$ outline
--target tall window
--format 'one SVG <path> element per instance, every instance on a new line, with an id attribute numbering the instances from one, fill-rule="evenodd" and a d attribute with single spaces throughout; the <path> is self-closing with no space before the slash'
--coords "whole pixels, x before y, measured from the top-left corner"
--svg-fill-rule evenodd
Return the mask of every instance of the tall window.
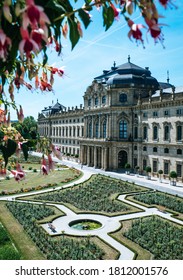
<path id="1" fill-rule="evenodd" d="M 125 120 L 121 120 L 119 123 L 119 138 L 122 139 L 127 139 L 127 122 Z"/>
<path id="2" fill-rule="evenodd" d="M 106 128 L 107 128 L 106 124 L 106 120 L 104 120 L 103 125 L 103 138 L 106 138 L 107 133 Z"/>
<path id="3" fill-rule="evenodd" d="M 106 104 L 106 96 L 102 96 L 102 103 L 103 105 Z"/>
<path id="4" fill-rule="evenodd" d="M 178 177 L 182 177 L 182 165 L 181 164 L 177 164 L 176 169 L 177 175 Z"/>
<path id="5" fill-rule="evenodd" d="M 148 131 L 147 126 L 144 126 L 143 129 L 143 138 L 144 140 L 148 138 Z"/>
<path id="6" fill-rule="evenodd" d="M 95 106 L 98 106 L 98 97 L 96 97 L 95 100 Z"/>
<path id="7" fill-rule="evenodd" d="M 170 139 L 170 128 L 167 124 L 164 128 L 164 140 L 167 141 Z"/>
<path id="8" fill-rule="evenodd" d="M 98 138 L 99 136 L 99 122 L 97 121 L 95 125 L 95 137 Z"/>
<path id="9" fill-rule="evenodd" d="M 183 126 L 179 125 L 177 127 L 177 141 L 181 141 L 182 139 L 182 127 Z"/>
<path id="10" fill-rule="evenodd" d="M 90 108 L 91 104 L 91 98 L 89 98 L 88 101 L 88 105 Z"/>
<path id="11" fill-rule="evenodd" d="M 158 128 L 159 127 L 155 126 L 153 128 L 153 140 L 158 140 Z"/>
<path id="12" fill-rule="evenodd" d="M 153 172 L 155 172 L 156 174 L 157 170 L 157 160 L 153 160 Z"/>
<path id="13" fill-rule="evenodd" d="M 92 122 L 90 122 L 88 128 L 88 135 L 90 139 L 92 136 Z"/>
<path id="14" fill-rule="evenodd" d="M 169 162 L 164 162 L 164 174 L 167 175 L 169 174 Z"/>
<path id="15" fill-rule="evenodd" d="M 143 159 L 143 169 L 144 171 L 147 165 L 147 160 L 145 159 Z"/>
<path id="16" fill-rule="evenodd" d="M 135 127 L 134 130 L 134 139 L 138 139 L 138 127 Z"/>

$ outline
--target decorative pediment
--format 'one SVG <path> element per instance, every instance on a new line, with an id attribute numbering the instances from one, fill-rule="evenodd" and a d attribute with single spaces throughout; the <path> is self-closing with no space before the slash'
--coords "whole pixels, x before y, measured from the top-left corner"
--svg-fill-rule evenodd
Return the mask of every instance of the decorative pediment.
<path id="1" fill-rule="evenodd" d="M 129 117 L 125 112 L 121 112 L 117 119 L 118 123 L 121 119 L 127 119 L 125 120 L 129 121 Z"/>

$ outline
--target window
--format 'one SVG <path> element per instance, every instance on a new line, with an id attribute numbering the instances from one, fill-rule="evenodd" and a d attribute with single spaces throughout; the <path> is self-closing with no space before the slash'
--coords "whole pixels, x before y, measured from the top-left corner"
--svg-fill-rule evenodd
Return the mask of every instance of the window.
<path id="1" fill-rule="evenodd" d="M 167 141 L 170 139 L 170 128 L 167 124 L 164 128 L 164 140 Z"/>
<path id="2" fill-rule="evenodd" d="M 127 122 L 123 120 L 119 122 L 119 138 L 122 139 L 126 139 L 127 137 Z"/>
<path id="3" fill-rule="evenodd" d="M 95 106 L 98 106 L 98 97 L 96 97 L 94 101 L 95 101 Z"/>
<path id="4" fill-rule="evenodd" d="M 177 141 L 182 141 L 182 127 L 183 126 L 179 125 L 177 127 Z"/>
<path id="5" fill-rule="evenodd" d="M 155 126 L 153 128 L 153 140 L 158 140 L 158 128 L 159 127 Z"/>
<path id="6" fill-rule="evenodd" d="M 169 149 L 167 148 L 165 148 L 164 151 L 164 153 L 169 153 Z"/>
<path id="7" fill-rule="evenodd" d="M 127 95 L 123 93 L 121 95 L 120 93 L 119 100 L 119 101 L 123 103 L 126 102 L 127 102 Z"/>
<path id="8" fill-rule="evenodd" d="M 181 149 L 177 149 L 177 155 L 182 155 L 182 150 Z"/>
<path id="9" fill-rule="evenodd" d="M 137 158 L 134 158 L 134 166 L 135 168 L 138 164 Z"/>
<path id="10" fill-rule="evenodd" d="M 164 116 L 169 116 L 169 111 L 167 110 L 164 111 Z"/>
<path id="11" fill-rule="evenodd" d="M 181 164 L 177 164 L 176 169 L 177 175 L 178 177 L 182 177 L 182 165 Z"/>
<path id="12" fill-rule="evenodd" d="M 153 172 L 155 172 L 156 174 L 157 170 L 157 160 L 153 160 Z"/>
<path id="13" fill-rule="evenodd" d="M 147 147 L 145 146 L 143 146 L 143 151 L 147 151 Z"/>
<path id="14" fill-rule="evenodd" d="M 106 96 L 102 96 L 102 104 L 106 104 Z"/>
<path id="15" fill-rule="evenodd" d="M 144 171 L 147 165 L 147 160 L 145 159 L 143 159 L 143 169 Z"/>
<path id="16" fill-rule="evenodd" d="M 158 117 L 158 112 L 156 111 L 153 112 L 153 117 Z"/>
<path id="17" fill-rule="evenodd" d="M 164 174 L 167 175 L 169 174 L 169 162 L 164 162 Z"/>
<path id="18" fill-rule="evenodd" d="M 137 150 L 137 146 L 135 144 L 134 149 L 135 150 Z"/>
<path id="19" fill-rule="evenodd" d="M 103 138 L 106 138 L 106 119 L 103 123 Z"/>
<path id="20" fill-rule="evenodd" d="M 97 120 L 95 127 L 95 137 L 98 138 L 99 136 L 99 122 Z"/>
<path id="21" fill-rule="evenodd" d="M 92 98 L 88 99 L 88 105 L 90 108 L 91 104 L 91 99 Z"/>
<path id="22" fill-rule="evenodd" d="M 153 152 L 157 152 L 158 151 L 157 147 L 153 147 Z"/>
<path id="23" fill-rule="evenodd" d="M 176 111 L 176 115 L 182 115 L 183 114 L 183 110 L 181 109 L 177 109 Z"/>
<path id="24" fill-rule="evenodd" d="M 134 139 L 138 139 L 138 127 L 135 127 L 134 130 Z"/>
<path id="25" fill-rule="evenodd" d="M 89 128 L 88 135 L 90 139 L 92 136 L 92 123 L 90 121 L 89 125 L 88 130 Z"/>
<path id="26" fill-rule="evenodd" d="M 147 112 L 143 112 L 143 117 L 145 118 L 149 117 L 148 116 Z"/>
<path id="27" fill-rule="evenodd" d="M 145 141 L 148 137 L 148 131 L 147 126 L 144 126 L 143 129 L 143 138 Z"/>

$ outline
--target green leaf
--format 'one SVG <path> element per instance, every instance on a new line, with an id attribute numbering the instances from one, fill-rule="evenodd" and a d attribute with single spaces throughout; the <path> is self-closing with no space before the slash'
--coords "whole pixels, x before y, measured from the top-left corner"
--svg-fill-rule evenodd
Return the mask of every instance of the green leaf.
<path id="1" fill-rule="evenodd" d="M 21 149 L 22 147 L 22 149 L 24 156 L 25 160 L 29 159 L 28 158 L 28 151 L 29 149 L 26 143 L 23 143 Z"/>
<path id="2" fill-rule="evenodd" d="M 79 31 L 78 33 L 77 23 L 69 18 L 68 20 L 69 28 L 69 35 L 72 47 L 72 50 L 78 42 L 80 38 Z"/>
<path id="3" fill-rule="evenodd" d="M 87 28 L 91 21 L 91 20 L 88 13 L 83 10 L 84 9 L 79 9 L 78 14 L 84 25 L 86 29 Z"/>
<path id="4" fill-rule="evenodd" d="M 6 146 L 1 145 L 0 148 L 0 149 L 2 152 L 5 163 L 5 167 L 7 166 L 9 157 L 15 153 L 17 146 L 16 142 L 12 141 L 14 140 L 8 139 L 7 144 Z"/>
<path id="5" fill-rule="evenodd" d="M 103 23 L 106 28 L 105 30 L 107 31 L 113 23 L 114 19 L 114 12 L 112 8 L 112 7 L 109 6 L 109 7 L 104 6 L 103 9 L 103 21 L 104 19 Z"/>
<path id="6" fill-rule="evenodd" d="M 51 0 L 45 5 L 45 7 L 56 11 L 59 12 L 65 13 L 66 11 L 65 7 L 63 6 L 65 5 L 57 4 L 55 1 Z"/>

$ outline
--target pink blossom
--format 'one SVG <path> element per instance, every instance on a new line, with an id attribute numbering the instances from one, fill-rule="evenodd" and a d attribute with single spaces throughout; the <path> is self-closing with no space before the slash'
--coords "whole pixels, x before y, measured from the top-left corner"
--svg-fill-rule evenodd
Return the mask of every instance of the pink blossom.
<path id="1" fill-rule="evenodd" d="M 138 40 L 142 42 L 143 44 L 142 33 L 140 29 L 145 28 L 143 27 L 146 27 L 141 24 L 135 24 L 132 20 L 128 19 L 128 24 L 130 28 L 130 30 L 128 34 L 128 36 L 131 40 L 131 36 L 138 41 Z"/>
<path id="2" fill-rule="evenodd" d="M 8 37 L 6 35 L 2 29 L 0 29 L 0 60 L 1 58 L 4 62 L 6 60 L 8 53 L 9 49 L 10 49 L 12 44 L 11 43 L 11 39 Z"/>
<path id="3" fill-rule="evenodd" d="M 17 108 L 16 112 L 17 110 L 17 117 L 19 122 L 22 123 L 24 119 L 24 116 L 22 107 L 20 104 L 20 108 L 19 112 Z"/>
<path id="4" fill-rule="evenodd" d="M 11 170 L 11 172 L 14 176 L 15 180 L 18 182 L 24 179 L 25 179 L 25 172 L 23 171 Z"/>
<path id="5" fill-rule="evenodd" d="M 39 50 L 39 47 L 37 43 L 32 39 L 29 36 L 29 34 L 27 30 L 22 28 L 20 30 L 21 32 L 22 40 L 19 45 L 19 47 L 20 53 L 22 58 L 23 56 L 23 54 L 26 53 L 27 58 L 30 58 L 31 55 L 30 55 L 33 50 L 36 54 Z"/>

